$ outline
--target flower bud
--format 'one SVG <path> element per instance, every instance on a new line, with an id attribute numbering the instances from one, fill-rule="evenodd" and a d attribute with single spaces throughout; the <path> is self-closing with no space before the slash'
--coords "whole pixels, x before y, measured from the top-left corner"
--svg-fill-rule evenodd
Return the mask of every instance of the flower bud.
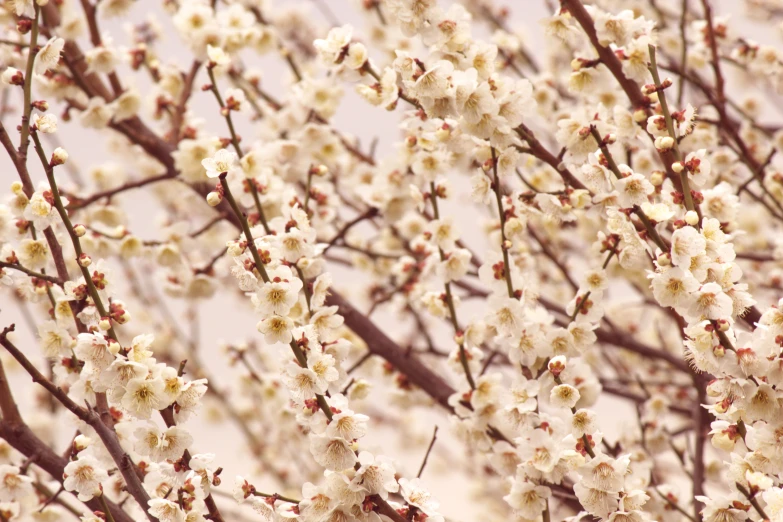
<path id="1" fill-rule="evenodd" d="M 227 252 L 230 256 L 234 257 L 238 257 L 244 252 L 244 248 L 239 241 L 230 241 L 226 243 L 227 248 Z"/>
<path id="2" fill-rule="evenodd" d="M 650 181 L 652 185 L 657 186 L 661 186 L 663 183 L 665 179 L 665 173 L 664 173 L 660 171 L 656 171 L 651 174 Z"/>
<path id="3" fill-rule="evenodd" d="M 28 34 L 32 27 L 32 20 L 27 18 L 20 18 L 17 23 L 16 29 L 18 33 L 23 35 Z"/>
<path id="4" fill-rule="evenodd" d="M 74 227 L 74 232 L 77 237 L 83 237 L 86 233 L 87 231 L 85 226 L 81 224 L 76 224 Z"/>
<path id="5" fill-rule="evenodd" d="M 214 207 L 218 205 L 223 201 L 223 197 L 220 193 L 215 191 L 210 191 L 205 199 L 210 206 Z"/>
<path id="6" fill-rule="evenodd" d="M 128 311 L 123 309 L 121 314 L 115 316 L 115 321 L 119 324 L 127 324 L 131 319 L 131 315 Z"/>
<path id="7" fill-rule="evenodd" d="M 671 167 L 674 172 L 679 174 L 680 173 L 684 170 L 684 165 L 680 162 L 678 161 L 673 163 Z"/>
<path id="8" fill-rule="evenodd" d="M 559 355 L 551 359 L 548 364 L 548 369 L 556 379 L 566 368 L 567 361 L 565 356 Z"/>
<path id="9" fill-rule="evenodd" d="M 7 67 L 0 77 L 3 83 L 9 85 L 24 85 L 24 77 L 22 72 L 17 69 L 12 67 Z"/>
<path id="10" fill-rule="evenodd" d="M 669 253 L 665 252 L 658 255 L 656 260 L 658 265 L 659 266 L 663 267 L 664 266 L 669 266 L 671 263 L 671 257 Z"/>
<path id="11" fill-rule="evenodd" d="M 120 344 L 116 341 L 112 339 L 108 339 L 108 351 L 115 355 L 119 353 L 121 348 Z M 101 325 L 105 320 L 109 325 L 110 328 L 110 322 L 108 318 L 102 318 Z"/>
<path id="12" fill-rule="evenodd" d="M 657 91 L 649 94 L 648 97 L 651 102 L 655 103 L 659 101 L 659 95 Z"/>
<path id="13" fill-rule="evenodd" d="M 50 165 L 52 167 L 64 164 L 68 159 L 69 156 L 66 150 L 61 147 L 57 147 L 53 152 L 50 161 Z"/>
<path id="14" fill-rule="evenodd" d="M 637 109 L 633 114 L 633 118 L 636 123 L 639 123 L 646 122 L 647 118 L 647 112 L 642 109 Z"/>
<path id="15" fill-rule="evenodd" d="M 73 443 L 74 454 L 80 452 L 88 448 L 92 443 L 92 439 L 84 435 L 80 434 L 75 437 Z"/>
<path id="16" fill-rule="evenodd" d="M 728 321 L 725 319 L 719 319 L 718 321 L 717 319 L 718 327 L 719 331 L 724 333 L 728 331 L 730 329 L 730 325 Z"/>
<path id="17" fill-rule="evenodd" d="M 484 172 L 487 172 L 491 171 L 494 163 L 493 159 L 490 158 L 483 162 L 481 167 Z"/>
<path id="18" fill-rule="evenodd" d="M 83 253 L 78 257 L 78 262 L 80 266 L 85 268 L 91 265 L 92 261 L 90 256 L 84 253 Z"/>
<path id="19" fill-rule="evenodd" d="M 102 330 L 106 331 L 110 329 L 111 327 L 111 323 L 109 318 L 107 317 L 102 317 L 99 323 L 99 328 Z M 118 346 L 118 350 L 119 352 L 119 348 Z"/>
<path id="20" fill-rule="evenodd" d="M 451 132 L 450 128 L 446 128 L 440 127 L 435 133 L 437 139 L 442 142 L 446 141 L 451 136 Z"/>
<path id="21" fill-rule="evenodd" d="M 312 174 L 316 176 L 322 177 L 328 174 L 329 170 L 328 169 L 325 165 L 321 164 L 312 169 Z"/>
<path id="22" fill-rule="evenodd" d="M 655 139 L 655 144 L 656 148 L 662 150 L 666 150 L 671 149 L 674 145 L 674 139 L 668 136 L 664 137 L 659 137 Z"/>
<path id="23" fill-rule="evenodd" d="M 735 444 L 735 440 L 728 434 L 724 431 L 723 432 L 715 433 L 712 437 L 711 442 L 714 447 L 725 451 L 730 452 L 733 450 Z"/>
<path id="24" fill-rule="evenodd" d="M 685 222 L 692 226 L 695 226 L 699 221 L 699 217 L 696 211 L 691 210 L 685 213 Z"/>

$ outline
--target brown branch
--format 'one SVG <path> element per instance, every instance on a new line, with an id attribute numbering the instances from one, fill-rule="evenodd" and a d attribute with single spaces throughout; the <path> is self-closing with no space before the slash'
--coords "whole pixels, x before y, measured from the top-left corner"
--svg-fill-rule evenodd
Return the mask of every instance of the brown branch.
<path id="1" fill-rule="evenodd" d="M 0 269 L 6 268 L 16 270 L 20 272 L 24 273 L 29 276 L 61 286 L 63 285 L 63 281 L 58 278 L 46 275 L 46 274 L 36 272 L 25 267 L 20 264 L 16 263 L 7 263 L 0 260 Z"/>
<path id="2" fill-rule="evenodd" d="M 72 201 L 69 206 L 69 210 L 76 210 L 81 209 L 97 201 L 105 198 L 108 199 L 118 194 L 134 189 L 143 187 L 150 184 L 162 181 L 174 179 L 178 174 L 176 170 L 171 170 L 162 174 L 126 183 L 115 188 L 93 194 L 83 198 L 69 194 L 68 196 Z"/>
<path id="3" fill-rule="evenodd" d="M 529 149 L 520 149 L 521 152 L 530 154 L 552 167 L 563 179 L 566 184 L 578 189 L 588 190 L 586 186 L 563 164 L 561 159 L 555 156 L 541 144 L 532 131 L 526 125 L 522 124 L 515 129 L 519 136 L 528 143 Z"/>
<path id="4" fill-rule="evenodd" d="M 185 113 L 187 108 L 187 104 L 191 96 L 195 79 L 201 66 L 201 62 L 195 59 L 191 66 L 189 73 L 185 76 L 183 89 L 180 96 L 180 100 L 176 107 L 172 116 L 171 133 L 170 142 L 176 145 L 179 141 Z"/>
<path id="5" fill-rule="evenodd" d="M 133 462 L 121 447 L 114 431 L 103 423 L 97 412 L 93 408 L 87 409 L 83 408 L 77 404 L 59 387 L 55 385 L 41 373 L 14 344 L 8 340 L 7 335 L 14 330 L 14 325 L 5 328 L 0 335 L 0 343 L 28 373 L 32 378 L 34 383 L 41 385 L 44 389 L 81 420 L 91 426 L 96 432 L 119 469 L 124 479 L 128 490 L 145 513 L 150 522 L 155 522 L 155 518 L 147 513 L 149 496 L 135 471 Z"/>
<path id="6" fill-rule="evenodd" d="M 322 252 L 323 255 L 338 242 L 342 240 L 346 236 L 350 229 L 362 221 L 369 219 L 378 215 L 378 209 L 373 207 L 372 207 L 344 225 L 340 231 L 332 238 Z"/>
<path id="7" fill-rule="evenodd" d="M 366 341 L 369 351 L 385 359 L 406 376 L 409 381 L 424 391 L 438 403 L 449 411 L 454 411 L 448 402 L 449 397 L 455 393 L 454 389 L 438 375 L 423 364 L 421 360 L 402 348 L 393 341 L 370 320 L 337 292 L 333 288 L 326 301 L 327 306 L 339 306 L 338 312 L 344 317 L 346 326 L 352 330 L 361 338 Z"/>

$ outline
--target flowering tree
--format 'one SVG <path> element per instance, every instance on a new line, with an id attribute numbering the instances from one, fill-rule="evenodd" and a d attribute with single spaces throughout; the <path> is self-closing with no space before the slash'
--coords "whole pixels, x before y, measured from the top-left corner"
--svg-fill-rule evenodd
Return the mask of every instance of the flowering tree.
<path id="1" fill-rule="evenodd" d="M 453 498 L 434 499 L 423 473 L 439 431 L 425 442 L 418 471 L 400 468 L 390 446 L 376 450 L 364 438 L 385 423 L 407 438 L 414 410 L 441 421 L 454 470 L 467 465 L 479 491 L 479 512 L 492 519 L 732 522 L 783 519 L 783 301 L 776 301 L 781 282 L 783 179 L 774 155 L 783 144 L 783 129 L 761 117 L 783 83 L 779 52 L 739 35 L 704 1 L 562 0 L 543 23 L 548 45 L 526 44 L 508 26 L 508 12 L 484 0 L 443 5 L 433 0 L 363 0 L 361 31 L 339 23 L 324 0 L 318 4 L 331 28 L 294 8 L 257 0 L 166 0 L 170 20 L 133 26 L 123 48 L 100 28 L 137 7 L 127 0 L 9 0 L 2 7 L 3 102 L 21 108 L 4 112 L 0 129 L 11 193 L 0 207 L 0 276 L 4 308 L 24 312 L 38 345 L 21 338 L 14 324 L 2 324 L 0 378 L 0 521 L 204 521 L 300 519 L 304 522 L 440 521 Z M 216 318 L 194 314 L 212 301 L 256 314 L 257 334 L 229 340 L 223 354 L 233 365 L 232 375 L 214 375 L 194 331 Z M 220 461 L 232 448 L 205 447 L 193 425 L 207 402 L 238 431 L 253 457 L 244 476 L 260 475 L 272 490 L 241 476 L 227 494 Z M 402 136 L 382 155 L 331 122 L 348 88 L 358 93 L 353 116 L 391 111 Z M 125 168 L 92 166 L 87 181 L 57 137 L 96 128 Z M 620 434 L 604 437 L 596 404 L 611 394 L 636 411 Z M 261 54 L 276 55 L 290 69 L 284 96 L 272 96 L 254 66 Z M 153 209 L 166 215 L 165 228 L 141 233 L 131 223 Z M 29 422 L 32 415 L 76 430 L 50 438 Z M 192 60 L 180 64 L 160 35 L 169 29 Z M 781 18 L 780 4 L 757 0 L 747 5 L 771 20 Z M 131 206 L 124 197 L 145 191 L 148 199 Z"/>

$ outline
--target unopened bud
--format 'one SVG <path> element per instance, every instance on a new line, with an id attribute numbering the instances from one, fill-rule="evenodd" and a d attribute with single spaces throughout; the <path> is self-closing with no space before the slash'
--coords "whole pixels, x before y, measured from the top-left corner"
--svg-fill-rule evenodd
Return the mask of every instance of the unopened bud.
<path id="1" fill-rule="evenodd" d="M 725 319 L 719 319 L 717 322 L 719 331 L 724 333 L 728 331 L 730 327 L 730 326 L 729 322 Z"/>
<path id="2" fill-rule="evenodd" d="M 674 145 L 674 139 L 668 136 L 663 137 L 659 137 L 655 139 L 655 145 L 657 149 L 662 150 L 667 150 L 671 149 Z"/>
<path id="3" fill-rule="evenodd" d="M 75 453 L 78 453 L 88 448 L 92 443 L 92 439 L 84 435 L 80 434 L 75 437 L 73 441 L 73 448 Z"/>
<path id="4" fill-rule="evenodd" d="M 32 19 L 19 19 L 17 23 L 17 30 L 20 34 L 25 35 L 31 30 L 32 26 Z"/>
<path id="5" fill-rule="evenodd" d="M 411 148 L 417 145 L 417 140 L 416 136 L 407 136 L 405 142 L 407 147 Z"/>
<path id="6" fill-rule="evenodd" d="M 8 67 L 3 72 L 1 78 L 3 83 L 9 85 L 24 85 L 24 77 L 22 72 L 17 69 L 12 67 Z"/>
<path id="7" fill-rule="evenodd" d="M 85 226 L 81 224 L 78 224 L 74 226 L 74 233 L 75 233 L 77 237 L 82 237 L 86 234 L 86 230 L 87 231 Z"/>
<path id="8" fill-rule="evenodd" d="M 450 128 L 446 128 L 440 127 L 435 133 L 437 139 L 442 142 L 446 141 L 451 136 L 451 132 Z"/>
<path id="9" fill-rule="evenodd" d="M 661 186 L 663 183 L 665 179 L 665 174 L 660 171 L 656 171 L 651 174 L 650 181 L 652 185 L 657 186 Z"/>
<path id="10" fill-rule="evenodd" d="M 107 317 L 102 317 L 99 323 L 99 327 L 100 329 L 105 331 L 110 329 L 111 327 L 111 323 L 109 318 Z"/>
<path id="11" fill-rule="evenodd" d="M 80 266 L 85 268 L 91 265 L 92 261 L 90 256 L 84 253 L 83 253 L 78 257 L 78 262 Z"/>
<path id="12" fill-rule="evenodd" d="M 61 147 L 57 147 L 53 152 L 50 161 L 50 165 L 52 167 L 64 164 L 68 159 L 69 156 L 66 150 Z"/>
<path id="13" fill-rule="evenodd" d="M 636 123 L 641 123 L 646 121 L 648 116 L 647 115 L 646 111 L 642 109 L 637 109 L 633 114 L 633 118 Z"/>
<path id="14" fill-rule="evenodd" d="M 671 258 L 670 253 L 666 252 L 658 255 L 656 260 L 659 267 L 660 266 L 669 266 L 671 263 Z"/>
<path id="15" fill-rule="evenodd" d="M 685 222 L 691 226 L 695 226 L 699 221 L 699 217 L 696 211 L 691 210 L 686 212 L 685 217 Z"/>
<path id="16" fill-rule="evenodd" d="M 561 355 L 552 358 L 549 362 L 547 367 L 552 374 L 556 378 L 566 369 L 566 365 L 567 361 L 565 357 Z"/>
<path id="17" fill-rule="evenodd" d="M 492 169 L 494 162 L 495 161 L 491 158 L 490 158 L 483 162 L 481 167 L 484 172 L 488 172 Z"/>
<path id="18" fill-rule="evenodd" d="M 218 205 L 223 201 L 223 197 L 220 193 L 215 191 L 210 191 L 205 199 L 210 206 L 214 207 Z"/>
<path id="19" fill-rule="evenodd" d="M 322 177 L 328 174 L 329 170 L 328 169 L 325 165 L 321 164 L 319 166 L 313 167 L 311 171 L 313 175 L 317 176 Z"/>
<path id="20" fill-rule="evenodd" d="M 659 101 L 659 95 L 657 91 L 649 94 L 648 97 L 651 102 L 655 103 Z"/>
<path id="21" fill-rule="evenodd" d="M 673 163 L 671 167 L 674 172 L 679 174 L 680 173 L 684 170 L 684 165 L 680 162 L 678 161 Z"/>

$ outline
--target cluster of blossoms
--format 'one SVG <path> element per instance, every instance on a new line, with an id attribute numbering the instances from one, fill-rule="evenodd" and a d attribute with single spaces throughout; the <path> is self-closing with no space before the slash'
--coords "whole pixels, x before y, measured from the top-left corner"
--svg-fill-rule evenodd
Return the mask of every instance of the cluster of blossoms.
<path id="1" fill-rule="evenodd" d="M 783 128 L 761 121 L 766 101 L 754 93 L 735 101 L 728 79 L 779 89 L 783 73 L 777 49 L 737 35 L 708 0 L 680 3 L 637 0 L 563 0 L 542 24 L 548 47 L 537 55 L 508 26 L 508 12 L 487 0 L 364 0 L 362 30 L 335 21 L 328 2 L 318 2 L 329 28 L 295 5 L 280 8 L 263 1 L 166 1 L 167 16 L 129 26 L 125 47 L 100 31 L 100 23 L 138 10 L 127 0 L 81 1 L 12 0 L 0 7 L 3 100 L 21 101 L 0 125 L 0 138 L 16 176 L 0 209 L 0 284 L 34 331 L 41 351 L 29 350 L 14 325 L 2 325 L 1 347 L 46 393 L 30 402 L 9 358 L 0 359 L 0 521 L 61 520 L 69 511 L 84 522 L 247 520 L 322 522 L 421 522 L 460 518 L 461 494 L 436 501 L 423 471 L 437 439 L 433 434 L 417 476 L 398 464 L 393 445 L 372 446 L 373 427 L 389 423 L 406 446 L 434 416 L 448 426 L 451 471 L 474 478 L 477 512 L 494 520 L 565 520 L 733 522 L 783 519 L 781 392 L 783 373 L 782 247 L 783 179 L 776 151 L 783 145 Z M 348 89 L 358 94 L 356 111 L 394 112 L 400 136 L 380 155 L 332 124 Z M 198 331 L 230 298 L 257 329 L 221 346 L 233 379 L 225 385 L 200 345 Z M 197 423 L 205 420 L 232 423 L 253 459 L 226 495 L 222 478 L 226 447 L 205 448 Z M 99 129 L 113 161 L 79 168 L 69 156 L 68 128 Z M 258 57 L 276 54 L 290 73 L 282 97 L 270 91 Z M 617 435 L 606 427 L 605 396 L 627 401 L 630 417 Z M 160 41 L 170 29 L 193 57 L 185 68 Z M 153 209 L 166 215 L 154 239 L 143 239 L 143 216 Z M 50 427 L 76 423 L 64 456 L 54 449 L 64 439 Z M 125 194 L 146 187 L 144 207 L 122 204 Z M 136 74 L 152 84 L 147 94 L 129 85 Z M 752 8 L 776 17 L 774 2 L 753 2 Z M 358 305 L 340 295 L 361 285 Z M 274 489 L 260 492 L 260 481 L 274 481 Z"/>

